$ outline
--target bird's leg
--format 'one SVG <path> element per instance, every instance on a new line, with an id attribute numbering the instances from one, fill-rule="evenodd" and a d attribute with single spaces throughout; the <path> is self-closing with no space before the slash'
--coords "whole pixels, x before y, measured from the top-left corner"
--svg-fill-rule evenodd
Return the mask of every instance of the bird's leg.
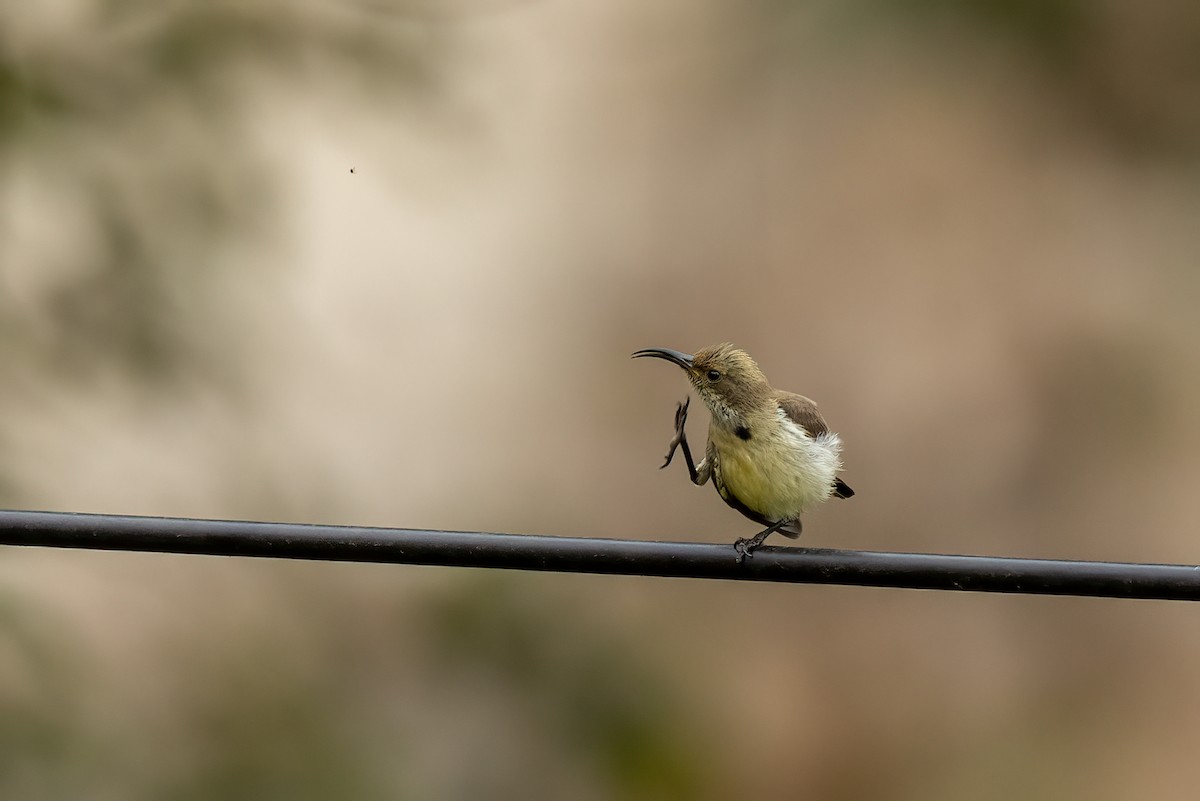
<path id="1" fill-rule="evenodd" d="M 675 433 L 669 444 L 669 450 L 660 469 L 667 467 L 671 462 L 677 448 L 681 449 L 691 478 L 694 483 L 698 482 L 699 472 L 695 464 L 686 438 L 685 429 L 688 407 L 690 403 L 690 395 L 684 402 L 677 404 L 677 409 L 675 415 Z"/>
<path id="2" fill-rule="evenodd" d="M 738 538 L 734 543 L 734 547 L 736 554 L 735 561 L 740 564 L 746 557 L 750 557 L 753 551 L 762 545 L 768 536 L 792 522 L 788 520 L 782 520 L 768 527 L 751 538 Z"/>

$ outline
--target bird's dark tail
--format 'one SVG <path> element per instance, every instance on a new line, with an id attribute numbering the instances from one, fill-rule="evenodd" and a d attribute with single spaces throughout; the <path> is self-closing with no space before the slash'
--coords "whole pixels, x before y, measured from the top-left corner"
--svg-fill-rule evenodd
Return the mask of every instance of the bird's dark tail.
<path id="1" fill-rule="evenodd" d="M 840 478 L 835 478 L 834 483 L 834 495 L 840 498 L 847 499 L 852 497 L 855 495 L 855 491 Z"/>

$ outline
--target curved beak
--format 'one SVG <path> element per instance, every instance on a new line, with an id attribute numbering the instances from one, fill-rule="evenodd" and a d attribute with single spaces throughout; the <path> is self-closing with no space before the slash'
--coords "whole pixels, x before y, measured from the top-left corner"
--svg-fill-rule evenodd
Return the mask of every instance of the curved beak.
<path id="1" fill-rule="evenodd" d="M 679 351 L 663 348 L 649 348 L 636 351 L 632 354 L 632 358 L 645 357 L 654 357 L 663 359 L 672 362 L 685 369 L 689 369 L 692 365 L 693 360 L 693 356 Z"/>

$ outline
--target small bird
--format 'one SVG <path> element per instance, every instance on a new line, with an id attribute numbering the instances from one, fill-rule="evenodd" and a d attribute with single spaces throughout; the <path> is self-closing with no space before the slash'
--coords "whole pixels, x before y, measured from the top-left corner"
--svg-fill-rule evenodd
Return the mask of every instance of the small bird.
<path id="1" fill-rule="evenodd" d="M 800 516 L 831 496 L 850 499 L 855 492 L 836 475 L 842 469 L 840 436 L 830 430 L 814 402 L 806 397 L 772 388 L 752 356 L 728 342 L 703 349 L 692 355 L 665 348 L 648 348 L 633 353 L 631 357 L 656 357 L 680 365 L 712 415 L 704 459 L 696 466 L 684 432 L 690 398 L 677 405 L 674 434 L 661 470 L 670 464 L 677 448 L 681 448 L 693 483 L 702 486 L 711 477 L 720 496 L 728 505 L 766 528 L 750 539 L 738 538 L 734 544 L 737 563 L 749 556 L 775 530 L 793 539 L 801 534 Z"/>

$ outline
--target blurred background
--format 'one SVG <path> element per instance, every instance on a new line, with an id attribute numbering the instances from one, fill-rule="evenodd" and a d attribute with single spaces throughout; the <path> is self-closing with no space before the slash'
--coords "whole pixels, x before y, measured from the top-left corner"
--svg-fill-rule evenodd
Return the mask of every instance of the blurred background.
<path id="1" fill-rule="evenodd" d="M 0 7 L 0 507 L 725 542 L 756 530 L 677 466 L 657 471 L 686 382 L 671 365 L 627 358 L 648 345 L 690 350 L 729 339 L 753 352 L 774 384 L 815 397 L 843 439 L 853 501 L 828 503 L 805 522 L 811 546 L 1196 563 L 1200 458 L 1200 6 L 1187 0 L 902 0 L 683 2 L 57 0 Z M 121 554 L 0 550 L 0 797 L 15 799 L 920 799 L 1191 799 L 1200 776 L 1200 627 L 1189 605 Z M 690 433 L 702 443 L 706 414 L 697 408 Z"/>

